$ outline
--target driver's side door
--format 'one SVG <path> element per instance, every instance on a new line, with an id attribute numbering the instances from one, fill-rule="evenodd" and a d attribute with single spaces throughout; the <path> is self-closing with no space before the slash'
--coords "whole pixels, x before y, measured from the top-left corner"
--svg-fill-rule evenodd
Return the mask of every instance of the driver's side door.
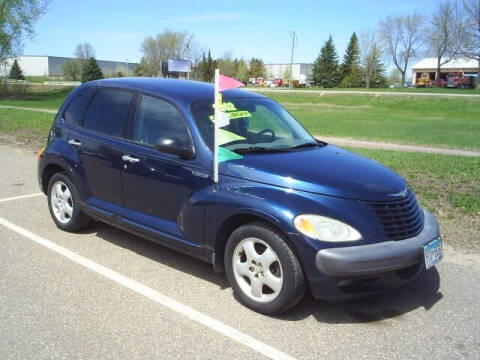
<path id="1" fill-rule="evenodd" d="M 176 155 L 163 153 L 155 148 L 156 140 L 164 136 L 177 137 L 183 144 L 192 143 L 186 120 L 175 106 L 169 102 L 159 98 L 143 95 L 139 103 L 134 122 L 131 141 L 125 147 L 125 153 L 128 157 L 123 166 L 123 193 L 125 201 L 124 222 L 169 242 L 176 247 L 187 248 L 189 252 L 200 250 L 200 245 L 203 240 L 203 233 L 197 229 L 203 229 L 204 223 L 203 206 L 192 200 L 193 195 L 202 188 L 210 185 L 210 178 L 206 179 L 194 175 L 196 170 L 201 171 L 195 159 L 181 159 Z"/>

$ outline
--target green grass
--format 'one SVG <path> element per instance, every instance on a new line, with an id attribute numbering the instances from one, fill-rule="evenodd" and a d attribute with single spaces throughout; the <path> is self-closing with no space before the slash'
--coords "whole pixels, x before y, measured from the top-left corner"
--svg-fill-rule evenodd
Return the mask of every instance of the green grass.
<path id="1" fill-rule="evenodd" d="M 21 135 L 41 137 L 43 138 L 47 136 L 55 115 L 47 113 L 10 109 L 0 109 L 0 132 L 16 135 Z"/>
<path id="2" fill-rule="evenodd" d="M 480 98 L 410 97 L 359 95 L 320 95 L 306 93 L 270 92 L 265 94 L 281 103 L 314 135 L 332 136 L 410 144 L 469 149 L 480 149 Z M 53 109 L 58 109 L 72 88 L 64 88 L 46 92 L 31 92 L 21 97 L 0 100 L 0 105 L 7 105 Z M 439 91 L 446 89 L 429 89 Z"/>
<path id="3" fill-rule="evenodd" d="M 416 153 L 410 153 L 391 151 L 363 149 L 354 148 L 353 151 L 374 159 L 400 173 L 407 179 L 422 204 L 433 210 L 448 213 L 452 209 L 466 215 L 480 215 L 480 158 L 476 158 Z"/>
<path id="4" fill-rule="evenodd" d="M 458 94 L 480 94 L 480 89 L 468 89 L 446 88 L 368 88 L 370 89 L 362 88 L 325 88 L 317 87 L 313 86 L 313 87 L 294 88 L 294 90 L 301 90 L 336 91 L 351 91 L 374 92 L 392 92 L 415 93 L 442 93 L 449 94 L 447 93 Z M 288 90 L 288 88 L 282 87 L 278 88 L 268 88 L 270 89 L 282 91 Z M 260 91 L 261 91 L 261 88 L 256 88 Z"/>
<path id="5" fill-rule="evenodd" d="M 0 105 L 5 105 L 26 107 L 41 108 L 57 110 L 61 105 L 67 96 L 72 90 L 72 87 L 62 87 L 64 88 L 47 91 L 35 91 L 29 92 L 25 94 L 13 95 L 6 99 L 0 99 Z"/>
<path id="6" fill-rule="evenodd" d="M 25 79 L 30 82 L 33 83 L 42 83 L 45 81 L 50 81 L 53 79 L 47 76 L 25 76 Z"/>
<path id="7" fill-rule="evenodd" d="M 480 99 L 472 98 L 370 96 L 354 95 L 325 95 L 294 93 L 274 93 L 270 92 L 265 94 L 281 103 L 313 134 L 320 135 L 384 141 L 389 142 L 472 149 L 480 149 Z"/>

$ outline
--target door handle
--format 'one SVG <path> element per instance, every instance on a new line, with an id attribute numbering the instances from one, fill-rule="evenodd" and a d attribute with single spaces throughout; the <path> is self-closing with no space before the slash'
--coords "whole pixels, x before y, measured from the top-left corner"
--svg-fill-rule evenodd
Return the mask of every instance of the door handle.
<path id="1" fill-rule="evenodd" d="M 68 139 L 68 144 L 76 146 L 81 146 L 82 144 L 79 140 L 75 139 L 70 139 L 69 141 Z"/>
<path id="2" fill-rule="evenodd" d="M 140 159 L 138 159 L 138 158 L 127 155 L 123 155 L 122 158 L 123 161 L 127 161 L 131 163 L 136 163 L 140 161 Z"/>

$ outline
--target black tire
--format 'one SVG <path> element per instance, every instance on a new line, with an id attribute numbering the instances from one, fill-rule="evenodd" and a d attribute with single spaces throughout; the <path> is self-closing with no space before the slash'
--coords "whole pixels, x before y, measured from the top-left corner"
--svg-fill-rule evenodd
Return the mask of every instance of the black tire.
<path id="1" fill-rule="evenodd" d="M 295 254 L 279 232 L 265 224 L 259 223 L 252 223 L 240 227 L 233 232 L 229 238 L 226 247 L 224 255 L 224 265 L 227 278 L 231 286 L 238 301 L 249 308 L 257 312 L 264 314 L 277 314 L 287 310 L 294 306 L 303 298 L 306 288 L 305 281 L 302 269 Z M 283 282 L 281 288 L 275 298 L 270 301 L 262 302 L 254 299 L 243 290 L 236 277 L 233 267 L 233 260 L 239 255 L 236 251 L 237 246 L 243 241 L 250 238 L 259 239 L 270 247 L 274 252 L 280 265 L 283 278 Z M 247 282 L 250 280 L 246 277 L 242 277 L 239 281 L 243 278 Z M 263 291 L 265 285 L 262 285 L 261 290 L 263 297 Z M 245 263 L 249 261 L 246 257 Z M 262 269 L 261 276 L 264 274 Z M 267 286 L 266 290 L 270 290 Z M 249 268 L 249 271 L 254 271 Z"/>
<path id="2" fill-rule="evenodd" d="M 78 192 L 74 184 L 64 172 L 58 172 L 51 177 L 48 184 L 47 193 L 47 199 L 50 213 L 57 227 L 68 232 L 75 232 L 84 228 L 91 223 L 91 218 L 83 212 Z M 54 194 L 52 194 L 53 185 L 59 182 L 61 182 L 66 185 L 71 195 L 71 206 L 73 209 L 71 216 L 68 216 L 68 221 L 64 222 L 60 221 L 55 214 L 51 199 Z"/>

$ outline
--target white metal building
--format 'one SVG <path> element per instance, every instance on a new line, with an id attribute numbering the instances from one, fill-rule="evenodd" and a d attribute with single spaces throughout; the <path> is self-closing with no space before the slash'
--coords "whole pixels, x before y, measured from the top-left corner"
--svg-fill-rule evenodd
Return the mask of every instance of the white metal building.
<path id="1" fill-rule="evenodd" d="M 0 70 L 0 74 L 4 76 L 8 74 L 15 58 L 18 62 L 25 76 L 38 76 L 63 77 L 62 66 L 65 62 L 74 58 L 50 56 L 23 55 L 23 56 L 8 58 L 5 65 Z M 118 61 L 113 61 L 97 60 L 97 62 L 105 76 L 121 71 L 122 71 L 126 77 L 127 68 L 128 70 L 128 75 L 132 76 L 137 65 L 137 63 L 130 63 Z"/>
<path id="2" fill-rule="evenodd" d="M 274 79 L 276 78 L 285 79 L 285 75 L 289 73 L 290 69 L 290 63 L 284 63 L 282 64 L 265 64 L 266 76 L 268 78 Z M 292 80 L 301 80 L 301 75 L 306 76 L 306 80 L 311 80 L 313 76 L 313 64 L 305 63 L 292 63 Z"/>
<path id="3" fill-rule="evenodd" d="M 476 77 L 478 72 L 478 61 L 470 59 L 461 58 L 459 59 L 454 59 L 447 63 L 441 66 L 440 73 L 440 79 L 446 80 L 448 73 L 460 73 L 464 76 L 472 76 Z M 437 58 L 425 58 L 415 64 L 412 68 L 412 84 L 415 85 L 417 79 L 421 77 L 422 73 L 429 73 L 431 80 L 435 79 L 435 75 L 437 71 Z"/>

